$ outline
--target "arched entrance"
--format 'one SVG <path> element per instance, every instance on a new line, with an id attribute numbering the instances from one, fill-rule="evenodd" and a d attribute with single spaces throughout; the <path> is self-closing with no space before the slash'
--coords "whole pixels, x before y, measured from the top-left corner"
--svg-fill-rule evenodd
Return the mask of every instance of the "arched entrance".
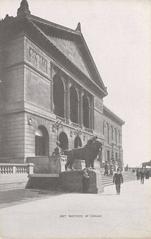
<path id="1" fill-rule="evenodd" d="M 48 156 L 49 154 L 49 136 L 47 130 L 44 126 L 39 126 L 35 133 L 35 155 L 38 156 Z"/>
<path id="2" fill-rule="evenodd" d="M 83 97 L 83 125 L 87 128 L 89 128 L 90 124 L 90 118 L 89 105 L 89 101 L 87 96 L 85 94 Z"/>
<path id="3" fill-rule="evenodd" d="M 74 148 L 82 147 L 82 143 L 80 137 L 78 136 L 77 135 L 74 141 Z"/>
<path id="4" fill-rule="evenodd" d="M 64 118 L 64 86 L 62 81 L 58 75 L 56 75 L 53 80 L 53 95 L 54 109 L 54 113 L 59 116 L 63 118 Z"/>
<path id="5" fill-rule="evenodd" d="M 76 90 L 74 86 L 71 86 L 70 91 L 70 120 L 75 123 L 78 123 L 78 95 Z"/>
<path id="6" fill-rule="evenodd" d="M 61 149 L 65 150 L 68 149 L 68 138 L 66 134 L 67 133 L 61 132 L 59 135 L 59 140 Z"/>

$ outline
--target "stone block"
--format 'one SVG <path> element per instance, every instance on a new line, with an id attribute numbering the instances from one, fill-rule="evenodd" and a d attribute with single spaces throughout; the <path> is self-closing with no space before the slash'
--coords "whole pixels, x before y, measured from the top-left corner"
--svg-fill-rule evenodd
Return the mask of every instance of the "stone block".
<path id="1" fill-rule="evenodd" d="M 34 165 L 34 173 L 37 174 L 59 174 L 61 171 L 61 165 L 60 160 L 61 162 L 60 156 L 56 157 L 58 156 L 52 157 L 54 156 L 46 157 L 42 156 L 39 156 L 35 157 L 28 157 L 27 160 L 28 163 L 33 163 Z"/>
<path id="2" fill-rule="evenodd" d="M 32 188 L 36 189 L 51 190 L 49 191 L 53 190 L 57 191 L 60 190 L 60 184 L 59 175 L 55 175 L 51 174 L 50 175 L 42 174 L 44 175 L 40 174 L 42 175 L 30 175 L 28 182 L 26 186 L 26 188 L 30 189 Z"/>
<path id="3" fill-rule="evenodd" d="M 73 171 L 68 171 L 60 173 L 60 180 L 61 188 L 66 191 L 73 192 L 82 192 L 83 184 L 82 186 L 83 171 L 81 170 L 77 170 Z M 102 176 L 100 171 L 98 170 L 89 170 L 89 174 L 90 178 L 89 185 L 88 193 L 98 193 L 103 192 Z"/>

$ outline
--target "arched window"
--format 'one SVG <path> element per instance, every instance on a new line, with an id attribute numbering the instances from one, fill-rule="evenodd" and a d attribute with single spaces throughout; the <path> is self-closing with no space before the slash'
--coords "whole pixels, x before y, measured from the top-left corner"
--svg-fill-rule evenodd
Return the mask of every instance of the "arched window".
<path id="1" fill-rule="evenodd" d="M 70 91 L 70 120 L 75 123 L 78 123 L 78 95 L 76 90 L 74 86 L 71 86 Z"/>
<path id="2" fill-rule="evenodd" d="M 58 75 L 56 75 L 53 80 L 53 95 L 54 109 L 54 113 L 57 115 L 61 117 L 64 117 L 64 86 L 62 81 Z"/>
<path id="3" fill-rule="evenodd" d="M 90 116 L 89 105 L 89 101 L 87 96 L 85 94 L 83 97 L 83 125 L 87 128 L 91 127 L 90 126 Z"/>
<path id="4" fill-rule="evenodd" d="M 66 134 L 67 133 L 61 132 L 59 135 L 59 140 L 61 149 L 65 150 L 68 149 L 68 138 Z"/>
<path id="5" fill-rule="evenodd" d="M 74 141 L 74 148 L 82 147 L 82 143 L 80 137 L 78 136 L 77 135 Z"/>
<path id="6" fill-rule="evenodd" d="M 49 154 L 49 138 L 47 130 L 44 126 L 39 126 L 35 133 L 35 155 L 38 156 L 48 156 Z"/>

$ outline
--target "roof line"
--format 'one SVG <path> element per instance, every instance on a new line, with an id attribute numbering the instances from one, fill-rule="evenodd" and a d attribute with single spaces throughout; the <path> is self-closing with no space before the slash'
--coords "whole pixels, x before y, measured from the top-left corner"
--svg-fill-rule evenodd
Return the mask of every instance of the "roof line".
<path id="1" fill-rule="evenodd" d="M 121 123 L 122 125 L 125 124 L 125 121 L 124 121 L 114 113 L 108 108 L 104 105 L 103 106 L 103 110 L 104 110 L 108 113 L 112 115 L 115 119 Z"/>
<path id="2" fill-rule="evenodd" d="M 40 23 L 46 24 L 46 25 L 57 28 L 61 30 L 67 31 L 73 34 L 77 35 L 81 35 L 81 32 L 79 31 L 74 30 L 70 28 L 64 26 L 50 21 L 43 19 L 34 15 L 30 15 L 27 17 L 31 20 L 38 21 Z"/>
<path id="3" fill-rule="evenodd" d="M 105 91 L 104 92 L 106 91 L 106 96 L 108 94 L 107 91 L 107 87 L 105 86 L 103 81 L 98 70 L 94 60 L 91 54 L 88 46 L 82 33 L 81 32 L 81 36 L 85 46 L 87 49 L 87 51 L 91 60 L 91 61 L 94 66 L 96 72 L 103 87 Z"/>

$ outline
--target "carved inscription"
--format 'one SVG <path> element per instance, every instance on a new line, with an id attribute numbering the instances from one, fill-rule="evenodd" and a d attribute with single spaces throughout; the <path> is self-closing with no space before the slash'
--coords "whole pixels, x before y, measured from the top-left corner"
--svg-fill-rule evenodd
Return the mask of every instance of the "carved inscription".
<path id="1" fill-rule="evenodd" d="M 48 74 L 48 63 L 46 59 L 38 53 L 37 52 L 33 47 L 29 46 L 27 50 L 27 59 L 32 65 L 40 70 L 45 73 Z"/>

